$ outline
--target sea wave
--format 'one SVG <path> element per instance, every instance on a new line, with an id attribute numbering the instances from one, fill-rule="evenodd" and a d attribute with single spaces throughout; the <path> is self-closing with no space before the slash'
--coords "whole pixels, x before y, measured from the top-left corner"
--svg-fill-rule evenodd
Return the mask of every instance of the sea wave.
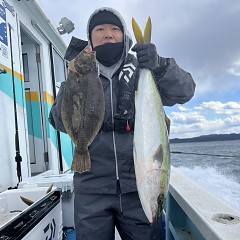
<path id="1" fill-rule="evenodd" d="M 239 211 L 240 211 L 240 184 L 234 180 L 231 176 L 227 176 L 217 171 L 215 168 L 211 167 L 203 168 L 205 167 L 194 166 L 193 168 L 183 167 L 177 167 L 179 170 L 181 172 L 196 182 L 214 195 L 221 199 L 230 205 L 235 209 Z"/>

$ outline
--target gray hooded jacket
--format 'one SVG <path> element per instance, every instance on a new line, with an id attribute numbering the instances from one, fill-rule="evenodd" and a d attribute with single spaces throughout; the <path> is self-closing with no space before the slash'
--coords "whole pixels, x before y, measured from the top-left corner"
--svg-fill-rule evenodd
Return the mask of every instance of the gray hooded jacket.
<path id="1" fill-rule="evenodd" d="M 80 193 L 106 193 L 115 194 L 117 187 L 117 180 L 119 180 L 122 193 L 137 191 L 134 168 L 133 153 L 133 131 L 128 132 L 108 131 L 101 130 L 97 135 L 95 139 L 89 147 L 92 164 L 91 171 L 80 174 L 75 172 L 74 181 L 75 191 Z M 105 97 L 105 116 L 104 123 L 114 123 L 118 108 L 119 83 L 124 74 L 126 78 L 131 73 L 125 69 L 130 67 L 134 74 L 131 75 L 131 81 L 137 81 L 138 64 L 136 58 L 132 55 L 128 53 L 132 44 L 131 38 L 127 30 L 125 22 L 121 16 L 117 11 L 110 8 L 102 8 L 97 10 L 90 16 L 88 26 L 92 17 L 97 11 L 105 9 L 114 13 L 122 22 L 124 34 L 124 51 L 122 57 L 117 63 L 110 67 L 106 67 L 100 64 L 100 77 L 103 86 Z M 177 103 L 183 104 L 191 99 L 194 93 L 195 88 L 195 84 L 190 74 L 181 69 L 176 63 L 173 58 L 164 58 L 160 57 L 159 67 L 153 72 L 164 106 L 171 106 Z M 61 118 L 61 104 L 64 93 L 65 83 L 62 83 L 59 93 L 51 110 L 49 119 L 54 128 L 66 133 Z"/>

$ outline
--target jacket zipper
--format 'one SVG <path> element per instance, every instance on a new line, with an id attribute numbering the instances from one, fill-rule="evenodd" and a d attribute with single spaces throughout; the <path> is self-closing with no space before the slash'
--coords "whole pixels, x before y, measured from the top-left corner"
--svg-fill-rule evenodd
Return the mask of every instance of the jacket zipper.
<path id="1" fill-rule="evenodd" d="M 118 181 L 119 179 L 118 163 L 117 157 L 116 144 L 115 138 L 115 135 L 114 128 L 112 134 L 113 138 L 113 142 L 114 152 L 116 167 L 116 177 Z M 114 119 L 113 114 L 114 116 L 113 109 L 113 92 L 112 81 L 113 80 L 109 79 L 110 83 L 110 89 L 111 105 L 112 121 L 112 123 L 114 123 Z"/>

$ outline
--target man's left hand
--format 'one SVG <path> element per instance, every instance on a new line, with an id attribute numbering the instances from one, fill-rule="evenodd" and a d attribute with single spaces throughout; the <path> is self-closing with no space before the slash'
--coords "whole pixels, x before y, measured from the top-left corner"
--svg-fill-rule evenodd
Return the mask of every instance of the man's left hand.
<path id="1" fill-rule="evenodd" d="M 145 44 L 135 44 L 131 50 L 137 53 L 137 58 L 139 63 L 139 67 L 141 68 L 145 68 L 151 70 L 155 70 L 158 65 L 158 56 L 157 52 L 156 47 L 155 45 L 151 43 L 147 44 L 143 43 Z"/>

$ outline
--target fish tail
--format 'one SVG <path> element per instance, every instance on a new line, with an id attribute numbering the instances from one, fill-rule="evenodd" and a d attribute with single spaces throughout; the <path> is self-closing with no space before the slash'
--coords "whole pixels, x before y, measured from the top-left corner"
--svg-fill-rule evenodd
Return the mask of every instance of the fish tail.
<path id="1" fill-rule="evenodd" d="M 163 196 L 163 195 L 160 194 L 158 197 L 157 202 L 158 200 L 158 205 L 157 214 L 156 215 L 157 219 L 160 219 L 161 215 L 162 215 L 163 207 L 165 200 Z"/>
<path id="2" fill-rule="evenodd" d="M 35 202 L 31 200 L 22 196 L 20 196 L 21 200 L 29 206 L 33 204 Z"/>
<path id="3" fill-rule="evenodd" d="M 86 151 L 79 153 L 79 152 L 75 150 L 74 157 L 71 168 L 71 170 L 76 172 L 81 173 L 86 171 L 90 171 L 91 167 L 91 162 L 89 152 L 87 149 Z"/>
<path id="4" fill-rule="evenodd" d="M 52 183 L 47 190 L 46 194 L 49 194 L 47 193 L 51 192 L 52 189 L 54 185 L 54 183 Z"/>

